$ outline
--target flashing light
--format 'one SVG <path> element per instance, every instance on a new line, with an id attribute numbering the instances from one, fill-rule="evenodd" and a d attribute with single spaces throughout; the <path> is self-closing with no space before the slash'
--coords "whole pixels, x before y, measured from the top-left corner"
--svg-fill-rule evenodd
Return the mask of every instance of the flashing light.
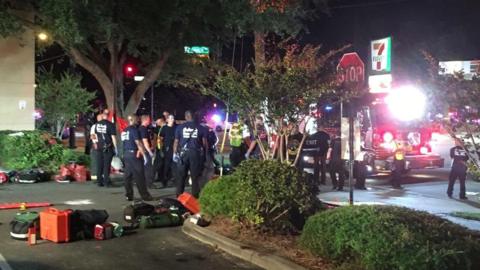
<path id="1" fill-rule="evenodd" d="M 221 121 L 221 116 L 217 114 L 215 114 L 211 116 L 211 120 L 215 122 L 216 123 L 220 123 Z"/>
<path id="2" fill-rule="evenodd" d="M 330 105 L 326 105 L 328 106 L 325 106 L 325 110 L 328 111 L 330 111 L 334 108 Z"/>
<path id="3" fill-rule="evenodd" d="M 393 140 L 393 134 L 390 132 L 386 132 L 383 134 L 383 138 L 384 142 L 389 143 Z"/>
<path id="4" fill-rule="evenodd" d="M 129 63 L 124 66 L 124 73 L 126 77 L 130 78 L 134 77 L 135 73 L 136 75 L 137 70 L 136 66 L 133 64 Z"/>
<path id="5" fill-rule="evenodd" d="M 366 168 L 368 172 L 372 172 L 373 170 L 372 166 L 368 165 L 366 165 Z"/>
<path id="6" fill-rule="evenodd" d="M 426 103 L 426 96 L 418 89 L 412 86 L 406 86 L 396 89 L 389 93 L 385 100 L 392 114 L 397 118 L 402 121 L 409 121 L 420 118 L 424 115 Z"/>
<path id="7" fill-rule="evenodd" d="M 216 108 L 217 107 L 217 103 L 213 103 L 213 107 Z"/>
<path id="8" fill-rule="evenodd" d="M 427 154 L 429 151 L 428 147 L 424 146 L 423 145 L 420 149 L 420 153 L 423 154 Z"/>

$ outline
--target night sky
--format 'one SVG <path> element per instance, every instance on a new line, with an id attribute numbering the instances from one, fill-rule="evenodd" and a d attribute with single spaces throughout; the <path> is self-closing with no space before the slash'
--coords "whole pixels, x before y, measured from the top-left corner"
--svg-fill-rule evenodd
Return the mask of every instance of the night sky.
<path id="1" fill-rule="evenodd" d="M 480 59 L 480 33 L 478 29 L 480 25 L 480 0 L 330 0 L 330 9 L 328 14 L 320 14 L 319 18 L 307 24 L 308 32 L 303 32 L 299 37 L 301 43 L 322 44 L 324 52 L 348 44 L 352 44 L 350 51 L 358 52 L 368 67 L 370 40 L 391 36 L 393 37 L 392 69 L 395 79 L 406 80 L 416 80 L 424 75 L 427 67 L 419 50 L 425 50 L 441 60 L 467 60 Z M 180 90 L 161 87 L 156 87 L 155 107 L 156 111 L 177 109 L 179 114 L 183 112 L 185 104 L 191 104 L 197 109 L 205 101 L 196 94 L 184 89 Z M 236 50 L 237 66 L 239 66 L 239 59 L 241 55 L 245 63 L 252 55 L 251 37 L 243 40 L 244 44 L 243 55 L 241 51 L 241 42 L 237 42 Z M 83 81 L 86 87 L 92 90 L 99 88 L 90 76 L 86 76 Z M 58 48 L 37 57 L 37 61 L 60 54 Z M 60 64 L 56 64 L 59 71 L 69 66 L 67 60 Z M 142 106 L 146 111 L 150 110 L 150 101 L 146 100 Z M 224 53 L 224 58 L 231 57 L 231 50 L 226 49 Z M 333 66 L 339 59 L 332 59 Z M 49 61 L 42 65 L 49 64 L 55 61 Z"/>

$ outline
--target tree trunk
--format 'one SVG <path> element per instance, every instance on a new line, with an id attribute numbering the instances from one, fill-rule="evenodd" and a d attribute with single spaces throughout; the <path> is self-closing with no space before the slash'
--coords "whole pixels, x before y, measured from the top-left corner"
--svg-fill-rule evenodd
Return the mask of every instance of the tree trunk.
<path id="1" fill-rule="evenodd" d="M 254 34 L 254 47 L 255 53 L 254 51 L 255 59 L 255 64 L 257 65 L 261 65 L 265 64 L 265 33 L 257 31 L 255 31 Z"/>

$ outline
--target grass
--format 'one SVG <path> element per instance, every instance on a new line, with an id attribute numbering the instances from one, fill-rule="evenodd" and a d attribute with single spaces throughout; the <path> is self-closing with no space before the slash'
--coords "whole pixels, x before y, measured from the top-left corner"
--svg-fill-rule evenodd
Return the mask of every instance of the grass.
<path id="1" fill-rule="evenodd" d="M 480 221 L 480 213 L 478 212 L 454 212 L 450 214 L 452 216 L 466 219 L 471 220 L 473 220 Z"/>

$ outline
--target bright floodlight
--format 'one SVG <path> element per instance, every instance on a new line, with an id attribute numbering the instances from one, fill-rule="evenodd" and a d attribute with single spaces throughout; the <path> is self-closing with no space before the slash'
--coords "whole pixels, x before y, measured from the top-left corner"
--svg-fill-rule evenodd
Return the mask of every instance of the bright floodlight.
<path id="1" fill-rule="evenodd" d="M 211 116 L 212 122 L 213 120 L 216 124 L 217 123 L 221 122 L 221 116 L 217 114 L 215 114 Z"/>
<path id="2" fill-rule="evenodd" d="M 385 101 L 394 117 L 402 121 L 408 121 L 420 118 L 422 117 L 425 111 L 426 101 L 426 97 L 421 91 L 416 88 L 412 86 L 405 86 L 399 88 L 393 89 L 385 99 Z"/>
<path id="3" fill-rule="evenodd" d="M 48 39 L 48 35 L 46 33 L 42 32 L 37 35 L 39 39 L 39 40 L 44 41 Z"/>

